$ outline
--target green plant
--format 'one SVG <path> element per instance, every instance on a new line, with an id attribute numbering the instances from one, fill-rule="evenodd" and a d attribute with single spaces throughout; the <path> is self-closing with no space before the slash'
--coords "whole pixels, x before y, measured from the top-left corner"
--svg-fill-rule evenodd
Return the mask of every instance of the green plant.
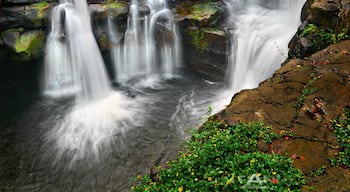
<path id="1" fill-rule="evenodd" d="M 205 32 L 201 30 L 197 30 L 192 33 L 192 42 L 195 47 L 197 51 L 202 52 L 208 47 L 208 43 L 206 38 L 206 34 Z"/>
<path id="2" fill-rule="evenodd" d="M 213 191 L 245 191 L 253 188 L 257 190 L 276 191 L 299 191 L 300 187 L 305 184 L 305 180 L 301 172 L 292 166 L 292 160 L 288 157 L 275 154 L 266 154 L 257 151 L 257 141 L 270 142 L 275 137 L 269 133 L 271 128 L 259 122 L 255 123 L 228 125 L 211 118 L 198 130 L 194 133 L 192 139 L 186 143 L 187 151 L 180 153 L 178 158 L 167 163 L 167 168 L 162 168 L 158 167 L 159 171 L 154 179 L 148 175 L 142 176 L 138 176 L 132 190 L 141 192 L 148 191 L 196 191 L 200 192 Z M 253 177 L 259 180 L 259 183 L 250 183 Z"/>
<path id="3" fill-rule="evenodd" d="M 318 169 L 310 173 L 310 177 L 311 175 L 313 177 L 322 175 L 324 172 L 325 174 L 325 172 L 327 168 L 327 166 L 323 165 L 325 166 L 322 166 Z"/>
<path id="4" fill-rule="evenodd" d="M 312 87 L 312 84 L 318 79 L 318 75 L 317 72 L 312 72 L 310 76 L 311 76 L 311 80 L 308 82 L 303 90 L 301 95 L 297 101 L 294 107 L 295 107 L 296 111 L 294 112 L 293 119 L 296 119 L 298 116 L 300 108 L 303 106 L 307 96 L 316 92 L 317 90 L 317 88 Z"/>
<path id="5" fill-rule="evenodd" d="M 45 1 L 41 1 L 41 2 L 36 3 L 32 5 L 34 8 L 48 8 L 49 7 L 49 3 Z"/>
<path id="6" fill-rule="evenodd" d="M 316 51 L 320 50 L 331 44 L 337 43 L 343 40 L 349 39 L 350 38 L 348 29 L 347 27 L 343 29 L 342 30 L 341 32 L 337 33 L 335 33 L 332 29 L 324 28 L 318 26 L 314 24 L 308 24 L 304 29 L 300 35 L 301 37 L 305 37 L 307 36 L 310 41 L 310 47 Z"/>
<path id="7" fill-rule="evenodd" d="M 333 129 L 334 127 L 334 132 L 336 136 L 337 140 L 338 143 L 341 150 L 339 152 L 336 158 L 337 162 L 338 163 L 346 167 L 350 167 L 350 111 L 347 107 L 344 109 L 344 113 L 342 117 L 339 115 L 333 120 L 331 122 Z M 333 164 L 335 164 L 334 161 Z"/>

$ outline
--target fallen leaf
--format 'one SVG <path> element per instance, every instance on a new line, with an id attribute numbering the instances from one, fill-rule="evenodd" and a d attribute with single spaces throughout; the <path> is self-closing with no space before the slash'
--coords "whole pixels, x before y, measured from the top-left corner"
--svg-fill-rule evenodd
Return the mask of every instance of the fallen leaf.
<path id="1" fill-rule="evenodd" d="M 304 156 L 300 155 L 299 157 L 300 161 L 304 162 L 306 159 Z"/>

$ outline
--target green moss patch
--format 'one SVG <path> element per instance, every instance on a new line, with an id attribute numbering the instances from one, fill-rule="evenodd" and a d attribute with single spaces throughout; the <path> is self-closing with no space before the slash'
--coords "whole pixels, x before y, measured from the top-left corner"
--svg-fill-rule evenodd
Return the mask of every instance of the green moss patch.
<path id="1" fill-rule="evenodd" d="M 44 43 L 45 37 L 45 33 L 42 31 L 30 31 L 22 34 L 16 41 L 14 48 L 17 53 L 26 53 L 27 55 L 34 56 L 39 56 L 42 51 Z"/>
<path id="2" fill-rule="evenodd" d="M 190 10 L 191 13 L 187 15 L 188 20 L 189 19 L 193 19 L 199 21 L 203 20 L 208 19 L 212 16 L 216 14 L 219 10 L 215 3 L 207 2 L 209 3 L 202 3 L 193 5 Z"/>

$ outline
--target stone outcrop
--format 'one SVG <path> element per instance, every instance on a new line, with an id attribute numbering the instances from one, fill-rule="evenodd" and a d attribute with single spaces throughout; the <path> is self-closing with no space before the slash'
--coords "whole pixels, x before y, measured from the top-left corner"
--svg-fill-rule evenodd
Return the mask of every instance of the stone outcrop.
<path id="1" fill-rule="evenodd" d="M 187 50 L 183 52 L 184 59 L 187 65 L 207 78 L 211 80 L 223 80 L 226 67 L 226 54 L 228 46 L 229 34 L 221 25 L 225 15 L 225 5 L 220 1 L 214 2 L 188 1 L 186 2 L 180 2 L 175 5 L 175 17 L 181 29 L 183 46 Z"/>
<path id="2" fill-rule="evenodd" d="M 255 89 L 242 91 L 234 96 L 230 104 L 227 108 L 216 115 L 219 119 L 224 120 L 231 124 L 239 122 L 262 121 L 267 125 L 271 125 L 274 132 L 281 133 L 291 133 L 292 136 L 285 137 L 274 142 L 271 146 L 261 147 L 262 151 L 277 153 L 283 155 L 287 154 L 294 159 L 294 165 L 301 170 L 307 175 L 324 165 L 329 166 L 329 159 L 333 157 L 338 151 L 331 146 L 336 146 L 336 139 L 329 122 L 338 114 L 342 113 L 343 108 L 350 104 L 350 40 L 331 46 L 314 54 L 305 60 L 295 59 L 288 61 L 284 66 L 274 73 L 273 77 L 261 83 L 259 87 Z M 345 191 L 349 189 L 350 183 L 350 176 L 347 169 L 340 167 L 329 167 L 324 174 L 316 179 L 303 189 L 307 192 L 310 186 L 314 187 L 315 191 Z M 310 91 L 309 94 L 302 93 L 313 78 L 311 86 L 314 91 Z M 300 98 L 305 96 L 304 102 L 300 102 Z M 299 101 L 299 107 L 295 106 Z"/>
<path id="3" fill-rule="evenodd" d="M 350 23 L 350 2 L 346 0 L 308 0 L 304 6 L 302 12 L 301 16 L 302 24 L 297 33 L 293 38 L 289 46 L 290 50 L 289 55 L 293 58 L 302 58 L 310 55 L 326 47 L 331 44 L 338 42 L 342 40 L 350 38 L 350 33 L 349 29 Z"/>

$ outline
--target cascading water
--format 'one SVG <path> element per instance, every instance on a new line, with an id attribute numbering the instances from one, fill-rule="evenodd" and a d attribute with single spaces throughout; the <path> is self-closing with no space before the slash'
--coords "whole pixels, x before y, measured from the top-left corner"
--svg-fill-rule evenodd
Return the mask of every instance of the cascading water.
<path id="1" fill-rule="evenodd" d="M 145 5 L 141 5 L 136 0 L 132 0 L 129 10 L 129 16 L 127 22 L 127 29 L 123 35 L 118 31 L 111 20 L 108 21 L 109 23 L 110 36 L 115 46 L 112 50 L 112 59 L 114 63 L 116 76 L 116 81 L 123 83 L 135 77 L 155 75 L 171 75 L 175 72 L 175 68 L 181 63 L 180 52 L 180 43 L 177 26 L 175 25 L 171 11 L 166 6 L 165 0 L 148 0 Z"/>
<path id="2" fill-rule="evenodd" d="M 128 119 L 131 115 L 130 102 L 122 95 L 113 91 L 109 83 L 103 60 L 91 29 L 90 19 L 87 2 L 82 0 L 71 1 L 65 0 L 53 9 L 52 20 L 52 30 L 48 37 L 45 61 L 45 69 L 44 94 L 53 97 L 60 97 L 70 95 L 75 95 L 75 105 L 70 112 L 68 112 L 62 120 L 57 122 L 53 129 L 47 134 L 48 142 L 54 142 L 59 157 L 66 153 L 74 160 L 81 159 L 88 155 L 97 157 L 102 148 L 109 145 L 114 135 L 125 131 L 124 120 Z"/>
<path id="3" fill-rule="evenodd" d="M 52 30 L 48 37 L 45 61 L 45 81 L 44 94 L 51 96 L 59 96 L 72 94 L 90 101 L 93 100 L 98 100 L 108 95 L 111 90 L 108 80 L 103 61 L 99 49 L 92 33 L 86 1 L 79 1 L 75 2 L 63 1 L 53 9 L 52 20 Z"/>
<path id="4" fill-rule="evenodd" d="M 229 58 L 229 70 L 228 79 L 231 89 L 230 91 L 236 93 L 243 89 L 248 89 L 256 87 L 259 83 L 272 75 L 275 70 L 279 68 L 282 62 L 287 58 L 288 48 L 288 44 L 300 24 L 300 20 L 301 8 L 306 0 L 231 0 L 226 2 L 230 10 L 231 15 L 227 21 L 227 24 L 231 31 L 231 39 L 232 49 Z"/>

